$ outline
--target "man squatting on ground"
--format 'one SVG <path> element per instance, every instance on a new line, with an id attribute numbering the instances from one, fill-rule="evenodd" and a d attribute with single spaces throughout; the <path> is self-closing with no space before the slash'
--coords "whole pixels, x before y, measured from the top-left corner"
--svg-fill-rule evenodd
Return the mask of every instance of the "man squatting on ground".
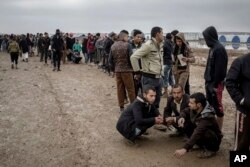
<path id="1" fill-rule="evenodd" d="M 214 156 L 219 149 L 222 137 L 223 137 L 216 119 L 215 112 L 214 110 L 207 101 L 203 93 L 195 93 L 190 96 L 189 103 L 189 108 L 180 113 L 180 116 L 174 121 L 178 123 L 179 127 L 183 127 L 188 139 L 182 149 L 176 150 L 174 154 L 177 158 L 181 158 L 187 152 L 196 144 L 196 145 L 204 150 L 197 156 L 200 158 L 208 158 Z"/>
<path id="2" fill-rule="evenodd" d="M 182 86 L 178 84 L 172 86 L 172 95 L 168 97 L 167 104 L 165 108 L 164 109 L 164 125 L 168 126 L 169 128 L 173 126 L 177 131 L 172 132 L 174 133 L 169 134 L 169 137 L 175 137 L 184 136 L 184 132 L 183 128 L 179 127 L 177 121 L 176 123 L 176 118 L 180 116 L 181 112 L 182 112 L 187 108 L 189 107 L 189 95 L 184 93 L 184 90 Z"/>
<path id="3" fill-rule="evenodd" d="M 150 86 L 145 86 L 143 90 L 143 94 L 138 96 L 137 97 L 132 104 L 129 105 L 122 113 L 117 123 L 116 127 L 117 129 L 125 138 L 134 143 L 136 138 L 140 136 L 146 132 L 146 130 L 156 124 L 160 124 L 164 121 L 158 110 L 153 104 L 156 98 L 156 91 L 154 87 Z"/>

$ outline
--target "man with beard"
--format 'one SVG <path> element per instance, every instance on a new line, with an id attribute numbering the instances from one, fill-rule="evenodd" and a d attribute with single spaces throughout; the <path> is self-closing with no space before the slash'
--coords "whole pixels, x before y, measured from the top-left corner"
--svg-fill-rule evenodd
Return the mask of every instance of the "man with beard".
<path id="1" fill-rule="evenodd" d="M 153 104 L 155 100 L 156 96 L 156 92 L 155 88 L 150 86 L 146 86 L 143 90 L 143 94 L 138 96 L 134 101 L 134 102 L 127 107 L 121 115 L 117 123 L 116 127 L 119 132 L 131 143 L 135 143 L 136 138 L 137 138 L 145 133 L 147 129 L 151 127 L 156 124 L 160 124 L 163 122 L 163 118 L 160 115 L 158 110 Z"/>
<path id="2" fill-rule="evenodd" d="M 215 155 L 216 155 L 216 153 L 219 149 L 222 137 L 222 135 L 217 122 L 214 110 L 209 104 L 206 99 L 204 94 L 199 92 L 190 96 L 189 102 L 189 106 L 190 108 L 181 113 L 180 117 L 176 120 L 179 126 L 184 128 L 188 126 L 193 128 L 189 130 L 186 134 L 188 138 L 187 142 L 184 145 L 182 149 L 176 150 L 174 154 L 177 158 L 181 158 L 183 156 L 191 149 L 192 149 L 195 144 L 199 147 L 203 149 L 203 152 L 202 152 L 196 156 L 199 158 L 209 158 Z"/>

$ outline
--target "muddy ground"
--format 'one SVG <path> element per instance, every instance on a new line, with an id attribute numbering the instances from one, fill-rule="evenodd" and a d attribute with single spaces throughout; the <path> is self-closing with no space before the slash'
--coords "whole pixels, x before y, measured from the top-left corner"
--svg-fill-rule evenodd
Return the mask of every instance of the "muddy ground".
<path id="1" fill-rule="evenodd" d="M 139 141 L 137 147 L 130 146 L 125 143 L 122 136 L 116 131 L 115 126 L 120 113 L 117 104 L 115 79 L 100 71 L 96 66 L 92 66 L 81 64 L 68 64 L 62 65 L 62 72 L 52 72 L 52 65 L 47 66 L 39 62 L 39 57 L 31 57 L 29 63 L 20 62 L 18 71 L 10 69 L 10 59 L 8 53 L 0 53 L 0 167 L 70 167 L 77 166 L 81 167 L 86 166 L 112 166 L 116 167 L 121 166 L 137 167 L 194 166 L 225 166 L 229 166 L 229 150 L 233 148 L 234 114 L 234 105 L 225 89 L 223 101 L 225 111 L 224 138 L 217 156 L 206 160 L 201 160 L 195 157 L 198 152 L 190 152 L 181 160 L 175 158 L 173 154 L 175 150 L 182 147 L 184 143 L 181 138 L 169 138 L 166 132 L 161 132 L 154 129 L 149 130 L 150 134 Z M 198 66 L 192 66 L 191 71 L 191 92 L 204 91 L 204 83 L 203 79 L 204 67 Z M 166 103 L 166 99 L 161 99 L 161 113 Z"/>

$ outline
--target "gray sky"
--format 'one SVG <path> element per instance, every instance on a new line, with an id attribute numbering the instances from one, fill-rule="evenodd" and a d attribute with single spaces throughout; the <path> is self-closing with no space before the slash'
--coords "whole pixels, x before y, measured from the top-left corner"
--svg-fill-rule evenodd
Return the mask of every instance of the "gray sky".
<path id="1" fill-rule="evenodd" d="M 177 29 L 184 32 L 202 32 L 207 26 L 214 25 L 218 31 L 250 32 L 250 23 L 249 19 L 250 11 L 250 0 L 161 0 L 0 0 L 0 32 L 7 33 L 45 32 L 54 33 L 57 28 L 65 32 L 109 32 L 113 31 L 118 32 L 123 29 L 130 31 L 135 28 L 140 29 L 145 32 L 150 32 L 151 28 L 155 26 L 159 26 L 163 28 L 164 33 Z"/>

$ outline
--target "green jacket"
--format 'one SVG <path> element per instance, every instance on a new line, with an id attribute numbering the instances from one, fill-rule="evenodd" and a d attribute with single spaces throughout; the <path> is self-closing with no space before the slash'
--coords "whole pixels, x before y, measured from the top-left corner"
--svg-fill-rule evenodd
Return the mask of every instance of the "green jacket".
<path id="1" fill-rule="evenodd" d="M 73 46 L 73 51 L 75 52 L 79 52 L 83 49 L 82 48 L 81 44 L 77 43 L 76 42 Z"/>
<path id="2" fill-rule="evenodd" d="M 15 41 L 11 41 L 9 44 L 8 49 L 9 53 L 18 53 L 20 50 L 18 43 Z"/>
<path id="3" fill-rule="evenodd" d="M 130 58 L 133 69 L 135 72 L 139 71 L 143 71 L 141 72 L 152 74 L 164 76 L 163 59 L 163 43 L 158 44 L 154 37 L 152 39 L 147 41 L 141 48 L 136 50 L 132 55 Z M 139 66 L 139 62 L 140 58 L 141 60 L 142 69 L 141 70 Z"/>

